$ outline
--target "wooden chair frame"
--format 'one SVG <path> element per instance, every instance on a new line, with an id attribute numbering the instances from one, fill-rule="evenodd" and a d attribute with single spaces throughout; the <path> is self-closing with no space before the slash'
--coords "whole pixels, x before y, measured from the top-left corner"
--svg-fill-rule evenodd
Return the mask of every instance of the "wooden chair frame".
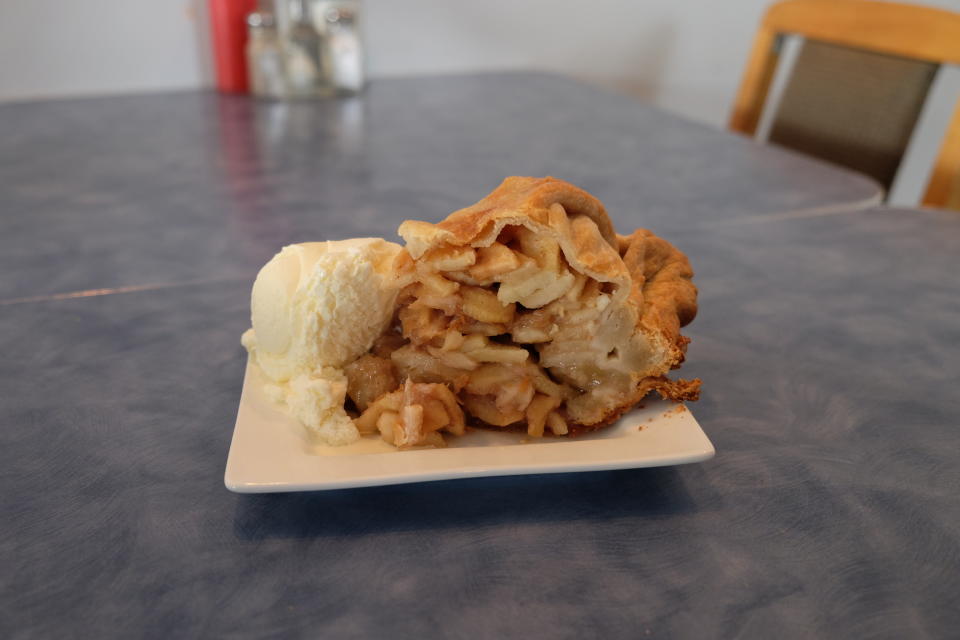
<path id="1" fill-rule="evenodd" d="M 757 32 L 729 122 L 730 129 L 750 135 L 754 135 L 779 60 L 775 45 L 777 37 L 783 34 L 797 34 L 813 40 L 886 54 L 943 64 L 960 65 L 960 14 L 940 9 L 871 0 L 786 0 L 771 6 L 767 11 Z M 960 98 L 957 104 L 929 181 L 923 203 L 932 206 L 947 205 L 960 172 Z"/>

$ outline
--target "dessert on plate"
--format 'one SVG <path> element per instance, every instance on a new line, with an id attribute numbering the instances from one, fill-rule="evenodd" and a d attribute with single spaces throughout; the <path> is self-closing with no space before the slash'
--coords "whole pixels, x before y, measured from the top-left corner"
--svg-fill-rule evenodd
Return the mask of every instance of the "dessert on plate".
<path id="1" fill-rule="evenodd" d="M 531 436 L 569 436 L 608 425 L 652 391 L 674 401 L 696 400 L 700 381 L 672 380 L 666 374 L 682 364 L 688 341 L 679 330 L 696 316 L 696 292 L 688 259 L 668 242 L 641 228 L 626 236 L 617 234 L 602 203 L 587 192 L 556 178 L 510 177 L 485 198 L 437 223 L 406 221 L 399 228 L 405 248 L 380 240 L 376 288 L 357 279 L 358 296 L 375 296 L 381 312 L 360 336 L 349 322 L 325 325 L 337 316 L 335 307 L 300 303 L 296 313 L 324 313 L 297 321 L 343 341 L 337 358 L 310 358 L 298 350 L 299 387 L 310 387 L 316 379 L 336 379 L 336 393 L 324 395 L 328 406 L 342 396 L 336 438 L 323 436 L 323 426 L 312 427 L 330 445 L 375 433 L 399 448 L 444 445 L 443 433 L 460 436 L 469 426 L 524 431 Z M 260 317 L 290 317 L 290 295 L 260 294 Z M 252 329 L 243 341 L 262 368 L 264 338 L 260 335 L 256 283 Z M 260 272 L 258 284 L 290 288 L 289 279 L 270 285 Z M 305 269 L 322 283 L 327 272 Z M 297 415 L 316 418 L 319 414 L 301 409 Z M 349 410 L 354 431 L 345 428 Z M 306 286 L 300 296 L 315 295 Z M 336 280 L 340 289 L 352 285 Z"/>

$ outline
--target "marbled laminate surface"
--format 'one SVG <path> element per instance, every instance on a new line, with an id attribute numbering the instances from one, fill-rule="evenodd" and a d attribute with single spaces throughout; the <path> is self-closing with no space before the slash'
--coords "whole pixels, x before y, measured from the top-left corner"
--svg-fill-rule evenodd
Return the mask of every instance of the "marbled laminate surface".
<path id="1" fill-rule="evenodd" d="M 0 302 L 0 638 L 383 637 L 946 638 L 960 630 L 960 277 L 960 214 L 884 209 L 824 216 L 742 221 L 731 195 L 669 213 L 667 178 L 648 219 L 639 195 L 634 216 L 618 222 L 656 228 L 691 256 L 701 291 L 701 314 L 686 332 L 693 340 L 683 374 L 703 377 L 704 397 L 691 408 L 719 451 L 711 462 L 673 468 L 465 480 L 304 494 L 239 495 L 226 492 L 222 478 L 246 360 L 238 336 L 248 325 L 249 271 L 279 242 L 299 239 L 312 215 L 342 236 L 362 230 L 379 234 L 380 206 L 391 225 L 414 207 L 453 209 L 456 190 L 483 192 L 460 158 L 460 173 L 436 160 L 425 161 L 446 180 L 424 196 L 399 183 L 390 189 L 350 187 L 334 209 L 303 172 L 295 205 L 285 189 L 251 197 L 250 212 L 222 192 L 219 208 L 188 209 L 172 182 L 195 194 L 205 170 L 210 193 L 233 188 L 196 158 L 191 172 L 172 161 L 135 181 L 120 164 L 98 197 L 129 187 L 131 200 L 157 188 L 143 210 L 78 205 L 85 184 L 51 169 L 46 182 L 24 168 L 25 182 L 78 210 L 30 209 L 26 195 L 10 195 L 15 164 L 3 159 L 2 258 L 7 294 Z M 770 169 L 776 160 L 829 178 L 833 170 L 654 113 L 663 128 L 691 128 L 744 164 L 750 155 L 795 206 L 804 190 Z M 81 297 L 10 300 L 70 289 L 173 281 L 201 265 L 204 271 L 176 286 Z M 777 199 L 753 183 L 739 186 L 745 210 Z M 52 167 L 60 156 L 24 149 L 23 166 Z M 218 103 L 214 96 L 158 96 L 158 105 L 187 100 L 197 109 Z M 71 238 L 84 250 L 58 254 L 47 238 Z M 633 184 L 603 186 L 623 198 L 646 181 L 638 173 Z M 437 140 L 426 140 L 409 158 L 429 157 Z M 555 82 L 579 90 L 565 81 L 533 76 L 547 90 Z M 703 223 L 693 215 L 725 217 L 726 224 Z M 536 173 L 560 173 L 544 158 Z M 206 257 L 190 253 L 206 242 L 214 248 Z M 67 141 L 66 155 L 92 142 Z M 317 175 L 346 169 L 312 165 Z M 585 161 L 581 176 L 601 171 Z M 417 174 L 400 163 L 390 172 Z M 676 187 L 677 199 L 697 200 Z M 320 162 L 302 150 L 302 163 Z"/>

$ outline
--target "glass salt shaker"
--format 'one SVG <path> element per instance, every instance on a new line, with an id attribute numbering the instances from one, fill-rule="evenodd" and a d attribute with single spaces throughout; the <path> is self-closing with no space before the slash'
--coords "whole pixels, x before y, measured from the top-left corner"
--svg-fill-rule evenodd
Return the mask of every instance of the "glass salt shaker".
<path id="1" fill-rule="evenodd" d="M 337 92 L 351 94 L 361 91 L 365 83 L 363 51 L 358 21 L 358 3 L 352 0 L 319 2 L 322 9 L 325 27 L 331 81 Z"/>
<path id="2" fill-rule="evenodd" d="M 255 12 L 248 15 L 247 20 L 249 36 L 246 49 L 250 89 L 252 94 L 259 97 L 280 98 L 286 94 L 286 84 L 283 61 L 283 54 L 273 14 L 264 12 Z"/>

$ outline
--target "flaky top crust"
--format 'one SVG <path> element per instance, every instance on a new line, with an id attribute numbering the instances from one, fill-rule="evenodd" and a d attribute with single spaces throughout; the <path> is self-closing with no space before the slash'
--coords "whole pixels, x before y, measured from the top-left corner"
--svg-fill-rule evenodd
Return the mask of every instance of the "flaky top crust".
<path id="1" fill-rule="evenodd" d="M 618 299 L 628 298 L 638 310 L 638 325 L 648 333 L 659 333 L 672 345 L 674 367 L 682 361 L 686 340 L 680 336 L 679 328 L 691 322 L 697 313 L 696 288 L 692 283 L 693 271 L 686 256 L 668 242 L 641 228 L 628 236 L 617 235 L 603 204 L 589 193 L 565 181 L 551 177 L 538 178 L 513 176 L 506 178 L 494 191 L 473 205 L 457 211 L 436 224 L 419 221 L 405 221 L 398 230 L 406 242 L 406 248 L 415 260 L 429 250 L 441 246 L 490 246 L 505 226 L 519 225 L 556 237 L 571 267 L 599 281 L 618 284 Z M 584 224 L 582 218 L 590 219 L 594 224 Z"/>
<path id="2" fill-rule="evenodd" d="M 589 193 L 567 182 L 551 177 L 538 178 L 514 176 L 507 178 L 493 191 L 477 203 L 452 213 L 444 220 L 436 224 L 408 220 L 401 225 L 399 233 L 408 243 L 408 249 L 415 259 L 423 253 L 410 245 L 409 237 L 433 246 L 442 241 L 457 246 L 487 246 L 494 241 L 501 228 L 507 224 L 517 224 L 503 221 L 510 218 L 548 224 L 550 208 L 555 204 L 560 204 L 571 218 L 584 214 L 595 222 L 603 239 L 612 247 L 617 247 L 616 235 L 611 221 L 602 203 Z"/>
<path id="3" fill-rule="evenodd" d="M 615 284 L 614 300 L 621 301 L 629 295 L 631 277 L 618 253 L 618 241 L 610 219 L 601 202 L 588 193 L 564 181 L 553 178 L 508 177 L 488 196 L 471 206 L 455 212 L 437 224 L 418 221 L 407 221 L 401 224 L 398 231 L 405 241 L 407 250 L 415 260 L 431 249 L 446 246 L 484 247 L 493 244 L 505 226 L 523 226 L 537 233 L 551 236 L 558 242 L 568 262 L 575 269 L 599 281 Z"/>

